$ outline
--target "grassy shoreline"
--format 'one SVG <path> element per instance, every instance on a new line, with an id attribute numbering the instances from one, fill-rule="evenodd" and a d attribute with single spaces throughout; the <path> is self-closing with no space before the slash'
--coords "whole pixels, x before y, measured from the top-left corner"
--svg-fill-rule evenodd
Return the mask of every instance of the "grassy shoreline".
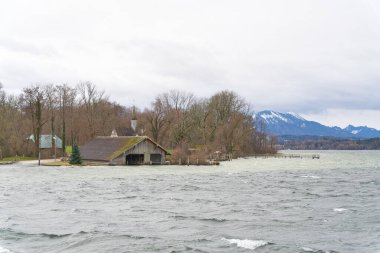
<path id="1" fill-rule="evenodd" d="M 34 157 L 18 156 L 13 156 L 11 157 L 5 157 L 1 159 L 0 158 L 0 162 L 9 162 L 26 161 L 36 160 L 38 159 Z"/>
<path id="2" fill-rule="evenodd" d="M 63 166 L 67 167 L 72 166 L 101 166 L 105 164 L 103 164 L 87 162 L 80 164 L 71 164 L 67 161 L 54 161 L 56 162 L 52 162 L 41 164 L 44 166 L 59 166 L 57 167 Z"/>

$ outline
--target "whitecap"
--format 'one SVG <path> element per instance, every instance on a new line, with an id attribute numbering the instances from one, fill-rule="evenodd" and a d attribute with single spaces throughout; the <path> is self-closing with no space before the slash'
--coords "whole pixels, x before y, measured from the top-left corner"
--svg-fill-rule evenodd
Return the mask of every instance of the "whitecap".
<path id="1" fill-rule="evenodd" d="M 0 253 L 11 253 L 13 252 L 9 250 L 0 246 Z"/>
<path id="2" fill-rule="evenodd" d="M 314 252 L 316 253 L 321 252 L 326 253 L 330 253 L 332 252 L 328 250 L 326 251 L 321 250 L 317 250 L 310 248 L 306 247 L 302 247 L 301 250 L 305 252 Z"/>
<path id="3" fill-rule="evenodd" d="M 343 212 L 348 210 L 344 208 L 343 208 L 334 208 L 333 211 L 336 212 Z"/>
<path id="4" fill-rule="evenodd" d="M 306 175 L 304 176 L 300 176 L 303 178 L 319 179 L 321 178 L 318 176 L 310 175 Z"/>
<path id="5" fill-rule="evenodd" d="M 315 252 L 315 250 L 311 249 L 312 248 L 302 247 L 301 249 L 306 252 Z"/>
<path id="6" fill-rule="evenodd" d="M 231 244 L 236 244 L 237 247 L 245 248 L 246 249 L 255 250 L 255 249 L 269 244 L 268 242 L 261 240 L 250 240 L 246 239 L 242 240 L 238 239 L 230 239 L 222 238 L 222 240 L 227 242 Z"/>

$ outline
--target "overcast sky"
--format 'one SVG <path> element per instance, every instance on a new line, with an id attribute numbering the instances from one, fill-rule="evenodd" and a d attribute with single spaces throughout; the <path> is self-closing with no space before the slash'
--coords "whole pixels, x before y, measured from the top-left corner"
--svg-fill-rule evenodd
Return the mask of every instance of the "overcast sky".
<path id="1" fill-rule="evenodd" d="M 19 93 L 23 87 L 36 83 L 67 83 L 73 86 L 82 81 L 90 81 L 106 91 L 110 98 L 124 105 L 148 106 L 157 94 L 173 89 L 186 90 L 203 98 L 224 89 L 234 90 L 250 102 L 256 111 L 271 109 L 283 112 L 292 111 L 299 113 L 308 119 L 331 125 L 345 126 L 350 123 L 380 128 L 380 0 L 232 0 L 228 1 L 220 0 L 140 0 L 136 1 L 116 0 L 32 0 L 0 1 L 0 79 L 7 92 Z"/>

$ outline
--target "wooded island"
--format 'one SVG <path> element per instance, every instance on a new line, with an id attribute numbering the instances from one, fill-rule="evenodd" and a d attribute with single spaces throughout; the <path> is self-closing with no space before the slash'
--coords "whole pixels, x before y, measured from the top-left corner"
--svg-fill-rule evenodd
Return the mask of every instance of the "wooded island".
<path id="1" fill-rule="evenodd" d="M 110 136 L 114 130 L 121 136 L 146 136 L 154 142 L 159 144 L 171 153 L 171 159 L 176 160 L 181 159 L 185 160 L 195 154 L 199 157 L 210 157 L 210 155 L 229 155 L 233 157 L 249 156 L 254 154 L 275 153 L 275 137 L 265 134 L 263 124 L 256 124 L 251 105 L 236 93 L 232 91 L 221 91 L 207 98 L 200 98 L 189 92 L 173 90 L 157 95 L 148 108 L 126 107 L 110 100 L 104 91 L 98 90 L 96 86 L 90 82 L 84 82 L 73 87 L 65 84 L 61 85 L 49 84 L 45 85 L 39 84 L 29 86 L 23 89 L 21 94 L 17 95 L 7 94 L 0 83 L 0 158 L 10 156 L 28 156 L 37 157 L 40 151 L 41 143 L 41 136 L 51 138 L 47 157 L 66 156 L 67 147 L 76 143 L 80 146 L 99 136 Z M 134 120 L 136 125 L 132 133 L 130 125 Z M 125 98 L 130 100 L 134 98 Z"/>

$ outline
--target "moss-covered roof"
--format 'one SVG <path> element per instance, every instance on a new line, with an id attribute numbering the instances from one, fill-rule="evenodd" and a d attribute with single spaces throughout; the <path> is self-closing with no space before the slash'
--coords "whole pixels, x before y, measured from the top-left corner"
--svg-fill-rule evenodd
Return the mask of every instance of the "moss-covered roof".
<path id="1" fill-rule="evenodd" d="M 104 161 L 110 161 L 118 157 L 125 152 L 131 149 L 137 145 L 141 142 L 146 140 L 151 142 L 161 149 L 166 153 L 168 152 L 162 147 L 158 144 L 153 141 L 149 138 L 145 136 L 132 136 L 110 137 L 105 137 L 101 136 L 97 137 L 84 145 L 80 147 L 81 156 L 83 160 Z"/>
<path id="2" fill-rule="evenodd" d="M 116 158 L 122 154 L 126 151 L 130 149 L 146 139 L 146 137 L 134 136 L 135 137 L 130 137 L 126 139 L 123 146 L 121 147 L 108 157 L 108 160 L 111 160 Z"/>

